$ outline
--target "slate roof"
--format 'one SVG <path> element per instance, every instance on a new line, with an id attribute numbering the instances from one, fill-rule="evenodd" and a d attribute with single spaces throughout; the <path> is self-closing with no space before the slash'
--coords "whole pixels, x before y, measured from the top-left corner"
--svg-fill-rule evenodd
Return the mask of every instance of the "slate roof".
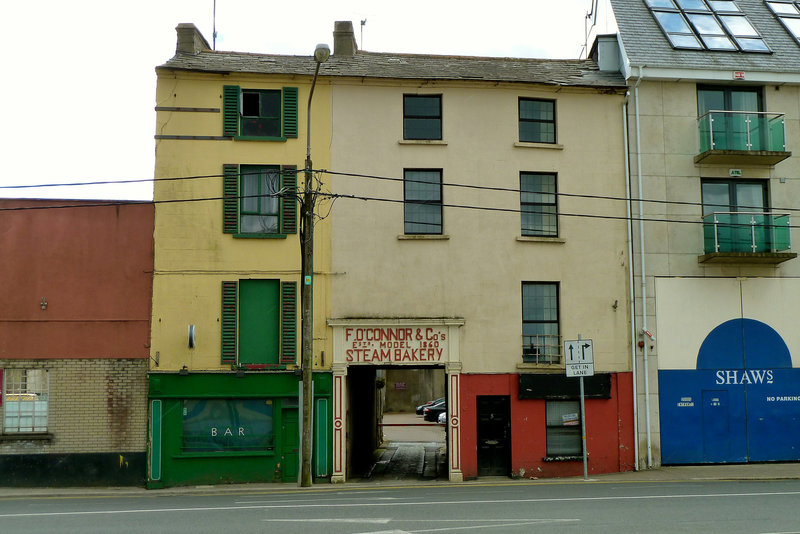
<path id="1" fill-rule="evenodd" d="M 654 19 L 644 0 L 611 0 L 612 6 L 626 54 L 633 69 L 640 65 L 648 67 L 714 69 L 793 73 L 800 71 L 800 46 L 790 35 L 762 0 L 735 0 L 738 6 L 760 33 L 771 50 L 772 54 L 699 50 L 679 50 L 672 47 Z"/>
<path id="2" fill-rule="evenodd" d="M 514 82 L 553 85 L 616 88 L 626 86 L 620 73 L 600 72 L 594 60 L 563 60 L 396 54 L 359 51 L 353 56 L 332 56 L 320 67 L 320 76 L 397 79 L 452 80 L 481 80 L 495 82 Z M 244 73 L 313 75 L 315 65 L 312 56 L 291 56 L 214 51 L 209 50 L 193 54 L 179 53 L 158 68 L 220 73 Z"/>

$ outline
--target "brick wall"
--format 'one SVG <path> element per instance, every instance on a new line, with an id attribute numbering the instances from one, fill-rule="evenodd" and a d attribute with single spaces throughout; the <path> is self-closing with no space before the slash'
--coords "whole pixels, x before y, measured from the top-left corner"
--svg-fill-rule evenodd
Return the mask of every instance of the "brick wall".
<path id="1" fill-rule="evenodd" d="M 127 452 L 144 452 L 146 448 L 147 424 L 147 375 L 148 359 L 80 359 L 54 360 L 0 360 L 0 369 L 47 369 L 49 377 L 48 431 L 53 437 L 49 440 L 0 440 L 0 454 L 74 453 Z"/>

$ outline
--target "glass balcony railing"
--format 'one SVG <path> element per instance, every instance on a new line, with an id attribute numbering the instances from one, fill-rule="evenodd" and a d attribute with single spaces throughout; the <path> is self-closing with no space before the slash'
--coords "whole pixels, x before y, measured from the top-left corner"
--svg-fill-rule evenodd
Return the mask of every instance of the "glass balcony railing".
<path id="1" fill-rule="evenodd" d="M 710 111 L 698 118 L 698 123 L 700 138 L 700 154 L 712 150 L 751 151 L 769 151 L 786 152 L 785 114 L 776 113 L 731 111 Z"/>
<path id="2" fill-rule="evenodd" d="M 719 213 L 709 213 L 703 217 L 704 247 L 706 254 L 717 252 L 771 253 L 787 251 L 791 250 L 790 233 L 790 218 L 788 214 L 747 212 L 735 213 Z"/>

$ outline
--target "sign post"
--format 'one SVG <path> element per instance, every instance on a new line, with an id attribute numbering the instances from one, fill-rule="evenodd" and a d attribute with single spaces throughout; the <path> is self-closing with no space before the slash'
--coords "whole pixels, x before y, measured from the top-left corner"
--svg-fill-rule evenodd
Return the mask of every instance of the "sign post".
<path id="1" fill-rule="evenodd" d="M 578 340 L 564 341 L 564 352 L 566 360 L 566 377 L 579 377 L 580 383 L 580 402 L 581 424 L 582 448 L 584 475 L 584 479 L 588 479 L 588 470 L 586 438 L 586 433 L 584 393 L 584 376 L 594 376 L 593 351 L 593 347 L 592 340 L 583 340 L 579 333 Z"/>

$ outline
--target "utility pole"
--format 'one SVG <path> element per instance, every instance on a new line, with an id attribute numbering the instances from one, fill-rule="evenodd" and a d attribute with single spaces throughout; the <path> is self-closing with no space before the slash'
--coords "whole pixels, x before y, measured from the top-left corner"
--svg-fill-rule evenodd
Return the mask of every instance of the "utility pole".
<path id="1" fill-rule="evenodd" d="M 302 324 L 301 347 L 302 399 L 301 473 L 300 482 L 301 487 L 310 487 L 312 483 L 311 459 L 312 455 L 312 419 L 311 415 L 313 399 L 312 389 L 313 349 L 313 274 L 314 218 L 316 195 L 314 190 L 311 154 L 311 103 L 320 65 L 328 59 L 331 51 L 327 45 L 321 44 L 316 47 L 314 55 L 316 66 L 309 95 L 307 111 L 307 145 L 304 176 L 305 176 L 304 192 L 301 203 L 301 218 L 300 239 L 302 280 L 301 281 L 301 320 Z"/>

